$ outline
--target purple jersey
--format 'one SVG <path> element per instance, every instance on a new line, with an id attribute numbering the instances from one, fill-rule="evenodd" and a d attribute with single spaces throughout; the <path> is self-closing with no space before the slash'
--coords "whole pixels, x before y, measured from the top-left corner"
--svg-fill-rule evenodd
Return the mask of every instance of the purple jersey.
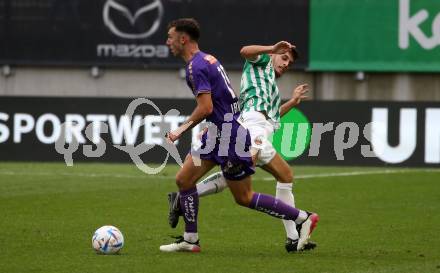
<path id="1" fill-rule="evenodd" d="M 250 154 L 250 137 L 248 131 L 238 122 L 239 112 L 239 107 L 238 100 L 234 93 L 229 80 L 224 69 L 215 57 L 199 51 L 190 61 L 186 68 L 186 77 L 187 83 L 196 97 L 202 93 L 210 93 L 213 105 L 213 112 L 205 119 L 217 127 L 217 132 L 209 127 L 208 131 L 202 136 L 201 146 L 190 152 L 193 156 L 198 155 L 200 159 L 213 161 L 220 166 L 226 179 L 233 180 L 240 180 L 247 176 L 252 175 L 255 171 Z M 230 128 L 225 130 L 228 132 L 222 132 L 223 128 Z"/>
<path id="2" fill-rule="evenodd" d="M 238 118 L 239 112 L 239 107 L 238 100 L 232 88 L 228 77 L 223 67 L 216 58 L 203 52 L 200 51 L 195 54 L 186 67 L 186 80 L 195 97 L 202 93 L 211 93 L 211 96 L 213 104 L 213 111 L 206 119 L 206 121 L 211 122 L 219 128 L 221 128 L 222 123 L 224 122 L 225 114 L 232 113 L 234 118 Z"/>

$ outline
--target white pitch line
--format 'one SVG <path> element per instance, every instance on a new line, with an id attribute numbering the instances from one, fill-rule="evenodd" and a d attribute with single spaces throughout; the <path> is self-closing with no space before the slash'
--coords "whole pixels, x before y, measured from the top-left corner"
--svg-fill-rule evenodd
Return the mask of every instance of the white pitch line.
<path id="1" fill-rule="evenodd" d="M 368 171 L 361 171 L 347 172 L 325 173 L 316 174 L 302 175 L 295 176 L 295 179 L 299 179 L 303 180 L 304 179 L 325 178 L 337 177 L 354 176 L 371 175 L 392 174 L 408 173 L 421 172 L 440 172 L 440 170 L 427 170 L 429 169 L 423 170 L 398 170 L 384 169 L 386 170 Z M 265 180 L 271 180 L 274 178 L 268 177 L 266 177 L 262 179 Z"/>
<path id="2" fill-rule="evenodd" d="M 135 179 L 139 179 L 147 177 L 145 176 L 127 175 L 110 173 L 112 174 L 98 173 L 79 173 L 71 172 L 73 173 L 65 172 L 35 172 L 25 171 L 21 172 L 7 171 L 0 171 L 0 175 L 13 176 L 54 176 L 59 175 L 57 176 L 78 177 L 98 178 L 113 177 L 120 178 Z"/>
<path id="3" fill-rule="evenodd" d="M 133 179 L 139 179 L 152 178 L 152 175 L 130 175 L 106 173 L 92 173 L 58 172 L 33 172 L 27 171 L 19 172 L 4 170 L 0 170 L 0 175 L 9 176 L 54 176 L 56 175 L 70 177 L 102 178 L 110 178 Z M 382 175 L 406 173 L 412 173 L 423 172 L 427 173 L 434 172 L 440 172 L 440 169 L 417 169 L 413 170 L 409 169 L 404 170 L 400 170 L 384 169 L 386 170 L 368 171 L 340 172 L 332 173 L 325 173 L 313 174 L 299 175 L 295 176 L 295 179 L 302 180 L 320 178 L 343 177 L 357 176 L 368 175 Z M 155 175 L 153 179 L 166 180 L 173 180 L 176 176 L 167 176 Z M 272 177 L 264 177 L 262 178 L 256 178 L 256 180 L 270 181 L 275 179 Z"/>

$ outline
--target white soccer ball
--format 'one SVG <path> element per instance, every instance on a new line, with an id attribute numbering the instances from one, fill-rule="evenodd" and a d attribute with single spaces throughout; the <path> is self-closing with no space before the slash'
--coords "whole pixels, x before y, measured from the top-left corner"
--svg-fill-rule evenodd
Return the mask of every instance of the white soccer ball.
<path id="1" fill-rule="evenodd" d="M 96 230 L 92 238 L 92 246 L 95 251 L 100 254 L 114 254 L 118 253 L 124 244 L 124 238 L 120 230 L 113 226 L 103 226 Z"/>

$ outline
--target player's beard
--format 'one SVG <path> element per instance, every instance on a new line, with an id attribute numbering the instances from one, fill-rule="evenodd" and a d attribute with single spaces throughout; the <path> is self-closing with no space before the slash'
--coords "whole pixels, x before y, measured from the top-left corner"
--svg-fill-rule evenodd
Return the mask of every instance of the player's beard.
<path id="1" fill-rule="evenodd" d="M 174 46 L 172 51 L 175 56 L 178 57 L 182 57 L 183 53 L 183 46 L 179 45 L 175 46 Z"/>

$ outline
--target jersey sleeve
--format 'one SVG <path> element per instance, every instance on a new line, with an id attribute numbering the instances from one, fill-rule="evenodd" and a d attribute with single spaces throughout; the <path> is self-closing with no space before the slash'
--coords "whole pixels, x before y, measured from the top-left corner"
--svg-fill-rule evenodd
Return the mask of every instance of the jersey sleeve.
<path id="1" fill-rule="evenodd" d="M 212 88 L 209 79 L 209 72 L 208 67 L 206 64 L 205 66 L 197 67 L 193 67 L 192 71 L 190 73 L 190 79 L 194 96 L 198 97 L 197 96 L 202 93 L 211 93 Z"/>
<path id="2" fill-rule="evenodd" d="M 265 66 L 269 63 L 270 59 L 270 56 L 267 54 L 260 54 L 262 55 L 258 55 L 257 59 L 251 61 L 251 60 L 248 61 L 254 65 L 261 66 Z"/>

